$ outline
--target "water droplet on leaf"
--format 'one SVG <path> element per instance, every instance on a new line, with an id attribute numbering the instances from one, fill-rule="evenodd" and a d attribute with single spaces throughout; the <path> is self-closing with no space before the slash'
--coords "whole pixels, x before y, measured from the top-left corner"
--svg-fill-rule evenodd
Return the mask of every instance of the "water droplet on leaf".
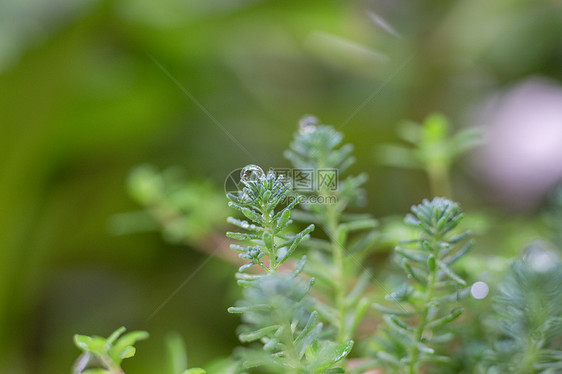
<path id="1" fill-rule="evenodd" d="M 240 175 L 240 179 L 243 181 L 250 181 L 254 180 L 262 179 L 265 175 L 263 171 L 259 166 L 255 165 L 248 165 L 242 169 Z"/>
<path id="2" fill-rule="evenodd" d="M 316 117 L 312 116 L 304 116 L 299 122 L 299 132 L 304 135 L 309 134 L 315 131 L 318 123 L 318 119 Z"/>

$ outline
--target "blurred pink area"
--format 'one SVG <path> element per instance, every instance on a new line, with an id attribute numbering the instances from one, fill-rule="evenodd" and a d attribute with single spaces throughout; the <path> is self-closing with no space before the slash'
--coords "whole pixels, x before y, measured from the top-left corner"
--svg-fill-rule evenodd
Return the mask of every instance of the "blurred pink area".
<path id="1" fill-rule="evenodd" d="M 531 78 L 519 84 L 502 94 L 497 95 L 488 100 L 480 112 L 478 120 L 473 122 L 484 125 L 485 144 L 476 152 L 476 167 L 481 173 L 490 188 L 494 200 L 519 208 L 529 208 L 539 203 L 547 192 L 555 186 L 562 178 L 562 87 L 554 82 L 539 78 Z"/>

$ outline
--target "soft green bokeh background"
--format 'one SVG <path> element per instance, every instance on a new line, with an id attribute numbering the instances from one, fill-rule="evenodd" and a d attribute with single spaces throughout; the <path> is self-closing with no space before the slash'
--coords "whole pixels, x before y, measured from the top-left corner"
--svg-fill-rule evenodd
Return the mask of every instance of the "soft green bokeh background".
<path id="1" fill-rule="evenodd" d="M 356 147 L 356 169 L 370 172 L 368 210 L 376 216 L 405 212 L 410 205 L 429 193 L 424 175 L 377 166 L 373 154 L 374 146 L 395 139 L 394 126 L 404 119 L 420 121 L 431 112 L 442 111 L 458 126 L 467 125 L 466 112 L 483 97 L 535 74 L 562 81 L 562 3 L 557 0 L 364 1 L 118 0 L 3 0 L 0 4 L 0 373 L 67 373 L 78 352 L 72 344 L 72 333 L 107 334 L 121 325 L 151 331 L 151 340 L 139 344 L 139 356 L 125 366 L 135 373 L 156 373 L 163 360 L 163 337 L 171 329 L 184 335 L 192 365 L 203 365 L 214 358 L 228 355 L 236 342 L 234 330 L 238 320 L 225 312 L 238 292 L 232 281 L 235 268 L 214 258 L 153 319 L 146 319 L 163 300 L 206 259 L 205 255 L 182 246 L 165 244 L 158 233 L 113 236 L 108 223 L 113 215 L 138 208 L 125 191 L 126 176 L 134 166 L 148 162 L 161 166 L 182 165 L 189 177 L 210 180 L 220 191 L 225 176 L 232 170 L 251 162 L 267 167 L 288 165 L 282 156 L 300 117 L 309 113 L 341 128 Z M 463 204 L 476 207 L 483 203 L 476 178 L 461 163 L 455 172 L 455 185 Z M 249 152 L 249 156 L 160 69 L 161 65 Z M 369 11 L 381 16 L 401 35 L 397 38 L 372 22 Z"/>

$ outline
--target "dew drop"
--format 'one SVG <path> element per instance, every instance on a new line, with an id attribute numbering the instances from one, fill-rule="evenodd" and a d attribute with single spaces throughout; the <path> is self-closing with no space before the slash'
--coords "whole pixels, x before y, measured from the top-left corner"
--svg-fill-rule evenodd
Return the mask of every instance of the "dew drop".
<path id="1" fill-rule="evenodd" d="M 318 123 L 318 119 L 316 117 L 312 116 L 304 116 L 299 122 L 299 132 L 304 135 L 309 134 L 315 131 Z"/>
<path id="2" fill-rule="evenodd" d="M 240 177 L 241 181 L 254 181 L 260 179 L 262 179 L 265 175 L 263 171 L 259 166 L 255 165 L 248 165 L 241 170 Z"/>
<path id="3" fill-rule="evenodd" d="M 551 250 L 547 248 L 548 244 L 537 241 L 532 243 L 531 243 L 525 251 L 523 258 L 528 265 L 536 272 L 540 273 L 544 273 L 549 272 L 556 268 L 559 265 L 560 261 L 556 253 Z"/>

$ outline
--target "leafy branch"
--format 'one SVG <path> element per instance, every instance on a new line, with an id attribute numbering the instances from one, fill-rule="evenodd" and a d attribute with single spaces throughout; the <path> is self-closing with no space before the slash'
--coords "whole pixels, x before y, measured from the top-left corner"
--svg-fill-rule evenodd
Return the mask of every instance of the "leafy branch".
<path id="1" fill-rule="evenodd" d="M 432 114 L 425 119 L 421 126 L 415 123 L 408 122 L 403 124 L 399 127 L 399 134 L 400 138 L 411 145 L 407 146 L 399 144 L 386 144 L 378 147 L 378 159 L 384 164 L 395 167 L 422 170 L 427 174 L 429 180 L 431 193 L 436 196 L 451 197 L 450 174 L 451 166 L 460 155 L 479 144 L 481 135 L 475 130 L 465 130 L 450 136 L 451 126 L 446 117 L 440 114 Z"/>
<path id="2" fill-rule="evenodd" d="M 76 362 L 73 371 L 74 374 L 125 374 L 120 365 L 123 360 L 134 356 L 136 352 L 134 345 L 137 341 L 148 338 L 148 333 L 143 331 L 135 331 L 122 335 L 126 330 L 124 326 L 115 331 L 107 338 L 97 336 L 75 335 L 74 340 L 76 346 L 84 352 Z"/>
<path id="3" fill-rule="evenodd" d="M 242 232 L 228 232 L 227 236 L 246 244 L 232 244 L 231 248 L 239 252 L 239 256 L 249 262 L 240 267 L 237 276 L 238 282 L 243 288 L 243 299 L 234 307 L 229 308 L 229 312 L 242 314 L 243 324 L 239 337 L 242 342 L 261 342 L 261 348 L 246 348 L 238 351 L 244 368 L 261 367 L 278 373 L 340 373 L 345 371 L 333 367 L 351 351 L 353 340 L 338 344 L 322 338 L 324 331 L 316 310 L 312 306 L 308 293 L 315 279 L 304 282 L 299 276 L 306 262 L 306 255 L 301 258 L 290 273 L 280 272 L 280 266 L 293 255 L 302 241 L 309 238 L 309 234 L 314 228 L 313 224 L 296 234 L 289 234 L 284 231 L 291 223 L 291 211 L 301 200 L 300 196 L 293 197 L 290 183 L 271 171 L 266 174 L 258 166 L 248 165 L 241 172 L 242 190 L 235 194 L 229 194 L 229 205 L 243 214 L 247 220 L 228 218 L 228 222 L 240 228 Z M 261 268 L 261 273 L 253 274 L 245 273 L 254 266 Z M 288 204 L 283 208 L 278 208 L 282 202 Z"/>
<path id="4" fill-rule="evenodd" d="M 562 265 L 559 255 L 550 249 L 536 243 L 527 249 L 523 259 L 514 261 L 509 272 L 499 287 L 499 293 L 494 299 L 495 315 L 488 320 L 488 329 L 492 332 L 488 350 L 480 367 L 480 373 L 512 373 L 516 374 L 537 373 L 556 373 L 562 371 L 562 292 Z"/>
<path id="5" fill-rule="evenodd" d="M 376 227 L 378 223 L 367 214 L 357 215 L 345 213 L 349 207 L 363 203 L 365 199 L 361 186 L 367 179 L 366 174 L 343 177 L 350 166 L 356 161 L 351 154 L 354 147 L 350 144 L 342 144 L 343 135 L 330 126 L 318 125 L 317 119 L 309 116 L 302 119 L 299 124 L 300 128 L 285 155 L 296 169 L 314 170 L 316 174 L 316 189 L 307 196 L 316 195 L 322 197 L 321 203 L 308 202 L 302 205 L 304 210 L 295 212 L 298 220 L 315 222 L 320 225 L 328 239 L 316 238 L 308 243 L 312 248 L 311 255 L 316 260 L 305 270 L 316 277 L 329 290 L 328 295 L 329 305 L 318 300 L 316 302 L 323 314 L 325 320 L 337 328 L 336 341 L 342 343 L 351 339 L 369 304 L 369 300 L 364 293 L 370 278 L 370 273 L 366 270 L 359 274 L 361 269 L 361 260 L 367 250 L 372 247 L 377 238 Z M 333 276 L 325 277 L 327 272 Z"/>
<path id="6" fill-rule="evenodd" d="M 394 303 L 394 307 L 388 307 L 378 304 L 373 305 L 376 309 L 385 314 L 384 318 L 386 327 L 379 341 L 380 350 L 377 354 L 377 359 L 389 370 L 400 373 L 418 373 L 424 363 L 448 363 L 449 357 L 438 353 L 440 347 L 454 337 L 449 333 L 441 333 L 444 326 L 459 318 L 463 311 L 460 306 L 451 307 L 450 304 L 457 304 L 460 297 L 466 293 L 466 282 L 452 270 L 451 266 L 471 249 L 473 241 L 466 241 L 469 232 L 458 233 L 456 229 L 463 217 L 457 204 L 443 198 L 436 198 L 431 201 L 425 200 L 419 205 L 412 207 L 412 213 L 404 221 L 418 231 L 418 237 L 404 242 L 395 251 L 401 266 L 410 280 L 386 298 Z"/>

